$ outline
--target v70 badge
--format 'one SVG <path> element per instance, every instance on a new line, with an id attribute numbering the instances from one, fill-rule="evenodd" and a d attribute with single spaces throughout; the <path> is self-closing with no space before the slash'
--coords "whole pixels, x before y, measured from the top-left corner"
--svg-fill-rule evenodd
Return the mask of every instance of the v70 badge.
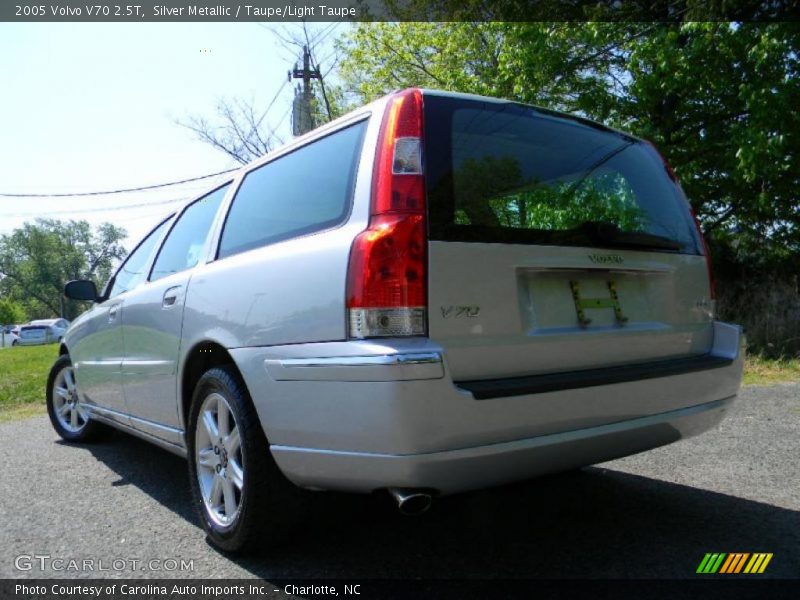
<path id="1" fill-rule="evenodd" d="M 451 318 L 460 318 L 462 317 L 473 318 L 478 316 L 480 312 L 480 306 L 474 305 L 449 305 L 440 307 L 442 316 L 444 319 Z"/>

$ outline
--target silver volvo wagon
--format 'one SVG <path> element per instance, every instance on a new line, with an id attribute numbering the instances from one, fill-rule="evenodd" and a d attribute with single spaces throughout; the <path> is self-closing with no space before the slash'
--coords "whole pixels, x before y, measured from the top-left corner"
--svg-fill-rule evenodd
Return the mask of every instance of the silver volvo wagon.
<path id="1" fill-rule="evenodd" d="M 283 533 L 301 490 L 390 491 L 404 512 L 420 512 L 438 495 L 486 487 L 629 455 L 697 434 L 720 423 L 739 390 L 743 358 L 739 327 L 714 320 L 714 284 L 704 240 L 672 170 L 650 143 L 580 118 L 506 101 L 411 88 L 380 99 L 300 138 L 253 163 L 157 226 L 133 251 L 100 293 L 87 280 L 68 283 L 66 296 L 95 302 L 67 331 L 47 384 L 47 405 L 54 428 L 66 441 L 87 442 L 103 424 L 120 428 L 188 458 L 193 501 L 210 540 L 223 550 L 239 550 Z"/>

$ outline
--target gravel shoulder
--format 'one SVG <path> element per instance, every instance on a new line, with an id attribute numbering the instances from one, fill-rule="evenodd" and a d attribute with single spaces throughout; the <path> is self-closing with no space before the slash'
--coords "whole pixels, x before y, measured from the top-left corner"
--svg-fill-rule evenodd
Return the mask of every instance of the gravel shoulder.
<path id="1" fill-rule="evenodd" d="M 774 552 L 766 576 L 800 578 L 800 383 L 773 386 L 744 388 L 731 414 L 717 430 L 664 448 L 574 472 L 495 489 L 441 499 L 428 514 L 418 518 L 401 518 L 386 497 L 320 493 L 293 542 L 282 548 L 271 548 L 266 540 L 263 554 L 233 560 L 208 547 L 191 509 L 185 461 L 130 436 L 114 432 L 98 445 L 71 446 L 59 441 L 44 415 L 0 424 L 0 449 L 5 460 L 0 486 L 0 577 L 163 577 L 364 578 L 633 577 L 692 577 L 705 552 Z M 45 553 L 52 558 L 147 560 L 177 558 L 193 561 L 190 573 L 124 569 L 102 573 L 15 569 L 15 556 Z"/>

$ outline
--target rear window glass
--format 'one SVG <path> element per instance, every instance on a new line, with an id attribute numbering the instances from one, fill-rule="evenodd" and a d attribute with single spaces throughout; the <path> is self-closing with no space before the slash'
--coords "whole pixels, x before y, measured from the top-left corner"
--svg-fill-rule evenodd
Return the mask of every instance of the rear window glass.
<path id="1" fill-rule="evenodd" d="M 218 254 L 220 258 L 291 238 L 330 228 L 342 222 L 349 212 L 354 182 L 366 120 L 306 145 L 247 174 L 235 196 L 224 226 Z"/>
<path id="2" fill-rule="evenodd" d="M 574 119 L 515 104 L 499 104 L 432 96 L 425 96 L 426 162 L 431 238 L 445 240 L 641 248 L 648 250 L 699 253 L 698 239 L 680 187 L 671 179 L 657 152 L 644 142 Z"/>

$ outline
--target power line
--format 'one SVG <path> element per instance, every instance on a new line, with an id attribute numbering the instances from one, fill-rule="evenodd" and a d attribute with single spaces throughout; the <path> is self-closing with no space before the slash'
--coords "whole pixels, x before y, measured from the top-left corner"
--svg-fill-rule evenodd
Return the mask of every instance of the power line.
<path id="1" fill-rule="evenodd" d="M 284 80 L 282 84 L 279 88 L 275 95 L 267 107 L 261 115 L 256 125 L 260 125 L 260 124 L 269 112 L 285 87 L 288 83 L 288 80 Z"/>
<path id="2" fill-rule="evenodd" d="M 185 197 L 162 201 L 155 202 L 131 204 L 84 209 L 80 209 L 53 211 L 48 211 L 43 215 L 41 211 L 32 213 L 23 213 L 9 214 L 3 213 L 3 218 L 23 218 L 27 217 L 90 213 L 107 212 L 139 208 L 146 208 L 174 204 L 180 202 L 185 202 L 195 197 L 193 195 Z"/>
<path id="3" fill-rule="evenodd" d="M 278 122 L 278 123 L 274 129 L 278 129 L 283 123 L 286 118 L 292 110 L 292 106 L 290 105 L 288 109 L 285 111 L 283 115 Z"/>
<path id="4" fill-rule="evenodd" d="M 125 193 L 143 191 L 162 188 L 206 179 L 226 174 L 236 171 L 239 167 L 201 176 L 177 181 L 138 187 L 106 191 L 70 193 L 45 193 L 29 194 L 7 193 L 0 193 L 0 197 L 21 198 L 83 197 Z"/>
<path id="5" fill-rule="evenodd" d="M 315 46 L 321 45 L 323 41 L 329 37 L 335 30 L 337 28 L 343 23 L 341 22 L 334 22 L 325 34 L 310 42 Z"/>

